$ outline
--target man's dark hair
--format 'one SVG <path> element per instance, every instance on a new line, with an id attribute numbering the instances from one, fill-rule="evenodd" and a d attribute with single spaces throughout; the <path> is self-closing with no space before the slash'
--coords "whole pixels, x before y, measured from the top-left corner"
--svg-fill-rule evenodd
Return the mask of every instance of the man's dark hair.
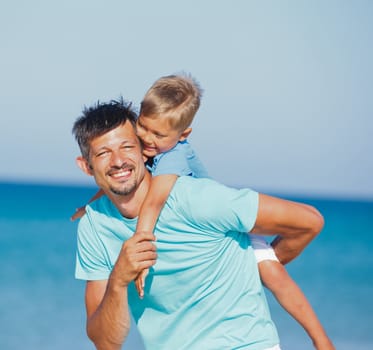
<path id="1" fill-rule="evenodd" d="M 137 116 L 136 112 L 132 108 L 131 104 L 124 101 L 122 97 L 118 100 L 120 101 L 112 100 L 106 103 L 97 102 L 94 106 L 84 108 L 83 115 L 78 118 L 74 124 L 72 132 L 80 148 L 83 157 L 88 160 L 89 158 L 90 144 L 91 140 L 112 130 L 128 121 L 135 127 Z"/>

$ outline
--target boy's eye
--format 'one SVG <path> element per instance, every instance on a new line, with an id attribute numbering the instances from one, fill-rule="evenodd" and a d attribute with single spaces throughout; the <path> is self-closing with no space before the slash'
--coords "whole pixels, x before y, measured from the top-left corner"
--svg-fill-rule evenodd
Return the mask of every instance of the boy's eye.
<path id="1" fill-rule="evenodd" d="M 145 128 L 143 124 L 140 124 L 142 123 L 138 120 L 136 124 L 137 129 L 142 129 L 143 130 Z"/>

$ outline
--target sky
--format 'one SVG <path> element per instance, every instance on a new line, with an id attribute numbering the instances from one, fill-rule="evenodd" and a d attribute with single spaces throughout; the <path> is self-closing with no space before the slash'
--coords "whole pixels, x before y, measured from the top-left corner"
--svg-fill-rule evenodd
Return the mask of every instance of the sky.
<path id="1" fill-rule="evenodd" d="M 82 173 L 74 163 L 79 151 L 71 132 L 72 125 L 84 107 L 99 101 L 107 101 L 122 96 L 138 107 L 145 92 L 158 77 L 179 72 L 189 72 L 199 81 L 204 90 L 201 107 L 196 116 L 190 141 L 212 176 L 219 181 L 232 186 L 248 186 L 265 193 L 373 200 L 373 2 L 369 0 L 261 1 L 238 0 L 234 1 L 166 0 L 149 1 L 97 0 L 32 1 L 14 0 L 0 3 L 0 105 L 1 109 L 0 128 L 0 181 L 31 182 L 51 184 L 94 184 L 93 180 Z"/>

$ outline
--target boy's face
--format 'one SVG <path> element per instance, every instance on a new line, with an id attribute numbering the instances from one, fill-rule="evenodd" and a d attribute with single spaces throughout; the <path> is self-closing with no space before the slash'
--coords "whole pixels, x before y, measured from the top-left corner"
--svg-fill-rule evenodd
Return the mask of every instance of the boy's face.
<path id="1" fill-rule="evenodd" d="M 143 154 L 147 157 L 152 157 L 170 150 L 180 141 L 185 140 L 190 133 L 191 129 L 189 128 L 183 131 L 176 130 L 169 125 L 167 118 L 157 118 L 147 117 L 140 115 L 137 121 L 137 134 L 143 144 Z"/>

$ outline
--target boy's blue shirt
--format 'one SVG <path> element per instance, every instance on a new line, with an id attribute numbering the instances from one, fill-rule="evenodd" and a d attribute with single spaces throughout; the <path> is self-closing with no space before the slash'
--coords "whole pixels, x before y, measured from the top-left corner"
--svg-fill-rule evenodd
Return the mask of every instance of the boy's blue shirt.
<path id="1" fill-rule="evenodd" d="M 151 165 L 147 164 L 147 169 L 151 172 L 153 176 L 170 174 L 174 174 L 180 176 L 191 176 L 201 178 L 205 178 L 209 177 L 207 172 L 204 166 L 186 139 L 185 141 L 179 142 L 169 151 L 157 155 L 153 158 L 153 162 Z"/>

